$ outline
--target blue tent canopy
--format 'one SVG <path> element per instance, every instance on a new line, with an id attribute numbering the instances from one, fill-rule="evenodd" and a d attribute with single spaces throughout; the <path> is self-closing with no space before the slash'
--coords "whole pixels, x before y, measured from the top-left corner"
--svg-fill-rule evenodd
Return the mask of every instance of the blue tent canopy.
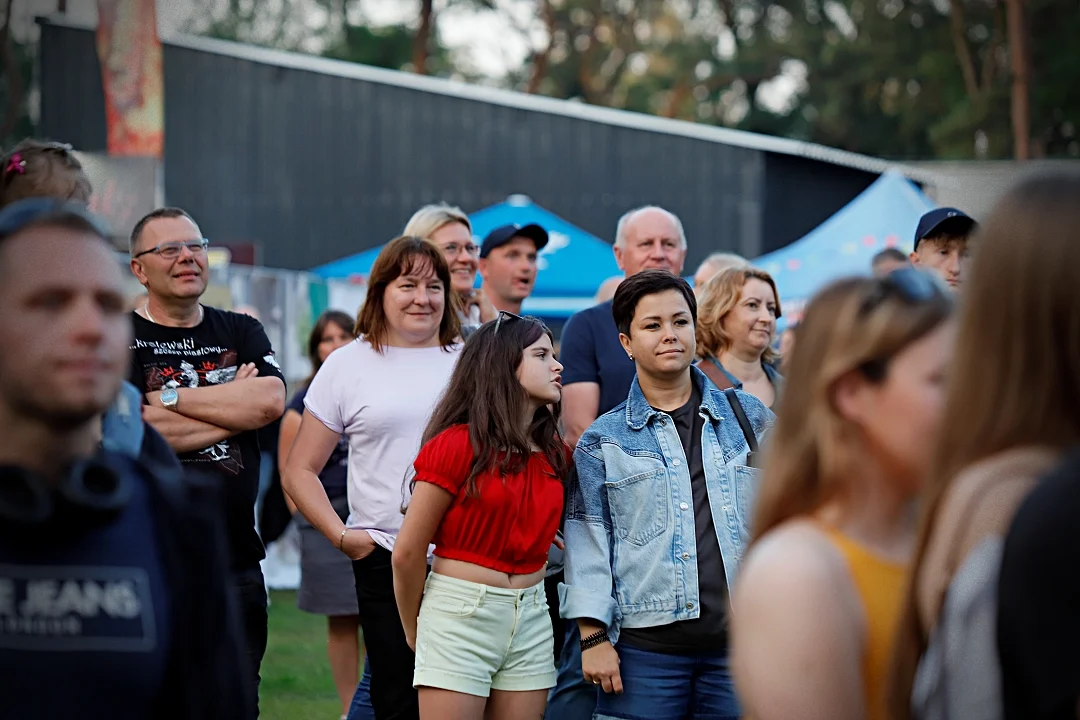
<path id="1" fill-rule="evenodd" d="M 614 259 L 611 245 L 580 229 L 522 196 L 516 195 L 503 202 L 478 211 L 470 215 L 475 241 L 478 245 L 493 228 L 508 224 L 539 224 L 549 232 L 549 243 L 539 254 L 537 279 L 532 295 L 524 303 L 523 312 L 553 318 L 566 317 L 593 304 L 593 298 L 600 285 L 608 278 L 622 274 Z M 381 250 L 381 246 L 314 268 L 311 272 L 324 278 L 345 278 L 367 275 Z"/>
<path id="2" fill-rule="evenodd" d="M 842 209 L 801 239 L 781 249 L 755 259 L 753 264 L 771 274 L 777 285 L 784 314 L 780 321 L 781 325 L 798 320 L 806 303 L 812 295 L 832 280 L 845 276 L 869 274 L 872 257 L 886 247 L 895 247 L 907 253 L 912 248 L 914 232 L 920 217 L 936 205 L 912 183 L 897 173 L 889 172 L 884 174 Z"/>

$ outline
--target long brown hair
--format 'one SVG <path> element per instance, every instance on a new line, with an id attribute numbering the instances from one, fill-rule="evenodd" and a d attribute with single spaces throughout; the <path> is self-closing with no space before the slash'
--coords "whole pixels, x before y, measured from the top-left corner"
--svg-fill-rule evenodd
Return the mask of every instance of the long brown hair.
<path id="1" fill-rule="evenodd" d="M 722 271 L 708 280 L 702 287 L 699 299 L 697 328 L 698 350 L 702 358 L 711 354 L 717 358 L 731 346 L 732 341 L 722 326 L 723 318 L 736 307 L 741 298 L 744 286 L 751 279 L 761 280 L 771 286 L 776 302 L 776 318 L 780 318 L 782 314 L 779 295 L 773 278 L 765 271 L 750 267 L 733 267 Z M 762 354 L 762 361 L 770 364 L 779 359 L 779 354 L 769 345 Z"/>
<path id="2" fill-rule="evenodd" d="M 446 259 L 440 248 L 428 240 L 410 236 L 402 236 L 390 241 L 377 256 L 370 273 L 365 302 L 359 311 L 354 330 L 354 335 L 363 336 L 375 351 L 381 353 L 389 330 L 385 313 L 384 298 L 387 287 L 400 276 L 409 274 L 426 264 L 430 265 L 443 285 L 444 307 L 439 329 L 439 341 L 443 349 L 448 349 L 455 343 L 461 332 L 460 321 L 451 300 L 450 275 Z"/>
<path id="3" fill-rule="evenodd" d="M 845 481 L 852 473 L 858 449 L 854 426 L 837 411 L 832 396 L 837 382 L 850 372 L 863 372 L 870 380 L 883 378 L 890 359 L 943 324 L 951 316 L 952 302 L 944 290 L 922 301 L 909 302 L 894 294 L 882 294 L 883 281 L 869 278 L 853 278 L 836 281 L 813 298 L 794 334 L 797 351 L 793 354 L 783 402 L 769 443 L 754 515 L 753 542 L 790 518 L 812 514 L 826 503 L 845 496 L 848 490 Z"/>
<path id="4" fill-rule="evenodd" d="M 1026 181 L 1008 193 L 972 238 L 973 260 L 963 291 L 964 295 L 955 354 L 948 375 L 945 411 L 935 467 L 926 488 L 922 522 L 895 653 L 888 701 L 894 718 L 909 717 L 914 674 L 928 641 L 916 609 L 919 569 L 925 557 L 938 509 L 953 478 L 966 467 L 1006 450 L 1029 446 L 1046 446 L 1063 449 L 1080 442 L 1080 299 L 1076 276 L 1080 255 L 1077 229 L 1080 225 L 1080 177 L 1042 177 Z"/>
<path id="5" fill-rule="evenodd" d="M 551 332 L 539 319 L 504 316 L 501 321 L 491 321 L 478 328 L 466 341 L 444 394 L 435 409 L 422 438 L 424 444 L 453 425 L 467 424 L 475 458 L 466 484 L 466 495 L 475 496 L 477 492 L 477 476 L 496 466 L 501 474 L 519 472 L 526 464 L 534 446 L 540 448 L 560 481 L 565 481 L 569 467 L 568 453 L 559 429 L 561 402 L 538 408 L 527 430 L 521 427 L 522 414 L 529 399 L 517 376 L 524 350 L 545 335 L 551 338 Z"/>
<path id="6" fill-rule="evenodd" d="M 353 335 L 354 320 L 347 314 L 339 310 L 325 310 L 316 321 L 309 336 L 307 345 L 308 355 L 312 369 L 310 374 L 303 384 L 306 386 L 310 384 L 321 367 L 323 362 L 319 354 L 319 348 L 321 344 L 323 335 L 330 324 L 335 325 L 348 334 Z"/>

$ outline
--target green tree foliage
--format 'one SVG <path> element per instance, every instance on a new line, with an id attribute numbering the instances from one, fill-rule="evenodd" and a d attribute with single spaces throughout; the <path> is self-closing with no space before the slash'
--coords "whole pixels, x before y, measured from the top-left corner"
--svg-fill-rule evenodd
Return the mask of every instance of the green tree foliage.
<path id="1" fill-rule="evenodd" d="M 418 46 L 426 51 L 424 72 L 437 75 L 463 75 L 461 63 L 439 41 L 438 16 L 453 5 L 506 13 L 510 3 L 534 3 L 534 24 L 517 30 L 539 48 L 504 80 L 510 87 L 554 97 L 807 140 L 862 153 L 893 158 L 1006 158 L 1012 156 L 1011 79 L 1005 0 L 444 0 L 432 3 L 416 1 L 417 21 L 386 28 L 348 21 L 355 2 L 340 0 L 270 3 L 228 0 L 228 12 L 219 15 L 207 31 L 216 36 L 319 52 L 332 57 L 389 68 L 412 70 Z M 1074 89 L 1080 63 L 1073 41 L 1080 36 L 1080 9 L 1075 0 L 1025 0 L 1031 74 L 1030 113 L 1034 156 L 1080 156 L 1080 95 Z M 535 43 L 537 25 L 547 31 L 548 43 Z M 426 43 L 416 41 L 422 27 L 429 27 Z M 305 37 L 288 29 L 301 24 Z"/>

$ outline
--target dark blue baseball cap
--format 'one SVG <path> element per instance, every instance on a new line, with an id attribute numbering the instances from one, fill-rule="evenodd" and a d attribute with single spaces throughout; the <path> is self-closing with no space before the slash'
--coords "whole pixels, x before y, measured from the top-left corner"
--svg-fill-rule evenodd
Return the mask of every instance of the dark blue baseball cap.
<path id="1" fill-rule="evenodd" d="M 83 203 L 47 197 L 35 197 L 13 203 L 0 211 L 0 239 L 5 239 L 27 227 L 46 219 L 67 220 L 75 219 L 82 222 L 88 229 L 107 241 L 110 237 L 109 231 L 100 219 L 95 216 Z"/>
<path id="2" fill-rule="evenodd" d="M 945 234 L 956 237 L 966 237 L 978 224 L 969 216 L 956 208 L 944 207 L 929 211 L 922 216 L 917 227 L 914 242 L 916 249 L 921 240 L 931 236 Z"/>
<path id="3" fill-rule="evenodd" d="M 516 237 L 523 237 L 533 241 L 538 251 L 548 244 L 549 238 L 547 231 L 538 224 L 533 223 L 522 226 L 517 224 L 503 225 L 492 230 L 483 241 L 480 253 L 480 258 L 486 258 L 492 250 L 506 244 Z"/>

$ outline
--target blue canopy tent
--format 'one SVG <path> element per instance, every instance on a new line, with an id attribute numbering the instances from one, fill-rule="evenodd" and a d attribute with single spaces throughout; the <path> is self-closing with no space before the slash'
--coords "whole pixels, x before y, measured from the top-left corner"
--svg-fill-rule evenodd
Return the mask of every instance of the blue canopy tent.
<path id="1" fill-rule="evenodd" d="M 523 312 L 548 318 L 564 318 L 593 304 L 593 298 L 600 285 L 608 278 L 622 274 L 614 259 L 611 245 L 582 230 L 520 195 L 514 195 L 503 202 L 478 211 L 470 215 L 475 241 L 478 245 L 493 228 L 508 224 L 539 224 L 549 232 L 549 243 L 539 254 L 537 279 L 532 295 L 523 303 Z M 314 268 L 311 272 L 324 278 L 345 278 L 368 275 L 382 246 Z"/>
<path id="2" fill-rule="evenodd" d="M 827 283 L 840 277 L 869 274 L 872 256 L 887 247 L 895 247 L 907 253 L 912 249 L 914 232 L 920 217 L 936 205 L 900 173 L 887 172 L 838 212 L 801 239 L 781 249 L 754 259 L 753 264 L 771 274 L 777 285 L 784 314 L 778 325 L 784 326 L 799 319 L 808 300 Z"/>

